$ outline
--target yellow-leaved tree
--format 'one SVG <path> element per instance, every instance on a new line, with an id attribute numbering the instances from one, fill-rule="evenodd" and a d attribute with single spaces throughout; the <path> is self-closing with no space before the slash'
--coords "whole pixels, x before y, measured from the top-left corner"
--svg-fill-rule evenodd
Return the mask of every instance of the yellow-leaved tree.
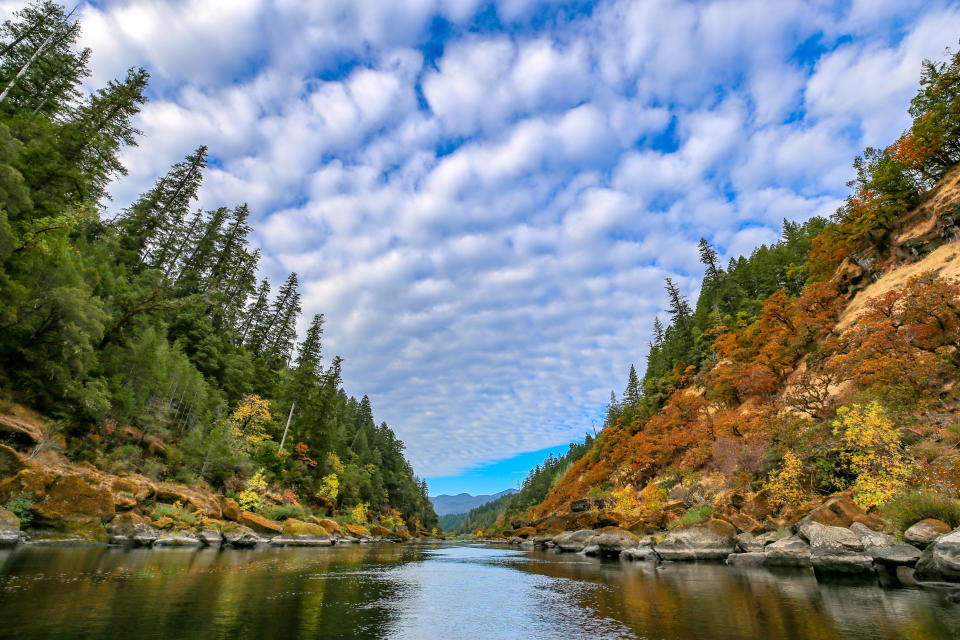
<path id="1" fill-rule="evenodd" d="M 267 488 L 267 483 L 265 478 L 263 469 L 261 469 L 248 481 L 245 489 L 237 495 L 237 500 L 241 508 L 246 511 L 260 511 L 263 507 L 263 495 Z"/>
<path id="2" fill-rule="evenodd" d="M 776 506 L 788 507 L 795 507 L 802 503 L 805 493 L 802 486 L 803 471 L 801 461 L 794 452 L 788 450 L 783 459 L 782 464 L 778 470 L 770 474 L 768 480 L 763 484 L 770 497 L 770 502 Z"/>
<path id="3" fill-rule="evenodd" d="M 270 435 L 266 431 L 266 427 L 272 419 L 270 412 L 269 401 L 254 394 L 247 394 L 240 402 L 228 419 L 234 436 L 240 442 L 241 446 L 246 452 L 251 453 L 264 440 L 270 439 Z"/>
<path id="4" fill-rule="evenodd" d="M 841 456 L 849 471 L 856 475 L 855 488 L 855 503 L 866 509 L 886 502 L 902 489 L 911 473 L 908 459 L 901 449 L 901 439 L 893 422 L 879 403 L 873 402 L 865 407 L 858 404 L 838 409 L 837 418 L 833 423 L 834 431 L 845 448 Z"/>

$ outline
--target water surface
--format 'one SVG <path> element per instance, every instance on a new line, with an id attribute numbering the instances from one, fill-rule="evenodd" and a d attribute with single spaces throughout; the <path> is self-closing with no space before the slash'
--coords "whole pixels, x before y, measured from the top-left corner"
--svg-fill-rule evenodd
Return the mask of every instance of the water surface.
<path id="1" fill-rule="evenodd" d="M 315 549 L 273 549 L 246 551 L 130 550 L 102 547 L 22 547 L 0 552 L 0 637 L 18 639 L 110 638 L 114 639 L 281 638 L 288 640 L 334 638 L 448 639 L 521 638 L 767 639 L 906 638 L 932 640 L 960 638 L 960 606 L 947 601 L 943 594 L 913 589 L 885 590 L 872 585 L 820 584 L 808 571 L 771 572 L 761 568 L 732 568 L 721 565 L 669 564 L 660 570 L 648 565 L 595 560 L 574 555 L 453 544 L 355 545 Z"/>

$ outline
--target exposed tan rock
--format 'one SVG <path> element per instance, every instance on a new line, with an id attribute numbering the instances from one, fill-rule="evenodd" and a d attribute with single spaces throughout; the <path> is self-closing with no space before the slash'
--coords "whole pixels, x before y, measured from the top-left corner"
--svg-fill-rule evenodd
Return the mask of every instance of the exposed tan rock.
<path id="1" fill-rule="evenodd" d="M 922 549 L 926 547 L 942 535 L 950 532 L 951 528 L 948 524 L 938 519 L 928 518 L 915 523 L 904 532 L 904 540 L 909 543 Z"/>
<path id="2" fill-rule="evenodd" d="M 7 478 L 16 474 L 21 470 L 27 466 L 21 455 L 11 448 L 5 445 L 0 444 L 0 479 Z"/>
<path id="3" fill-rule="evenodd" d="M 370 537 L 370 531 L 365 527 L 361 525 L 353 523 L 343 523 L 342 528 L 346 530 L 351 536 L 360 538 L 361 537 Z"/>
<path id="4" fill-rule="evenodd" d="M 883 524 L 881 518 L 865 513 L 853 500 L 850 492 L 843 492 L 834 495 L 827 499 L 823 504 L 809 512 L 805 518 L 824 525 L 840 527 L 848 527 L 855 522 L 859 522 L 875 530 L 881 529 Z"/>
<path id="5" fill-rule="evenodd" d="M 537 529 L 530 526 L 521 527 L 514 530 L 514 535 L 520 538 L 524 539 L 528 538 L 537 534 Z"/>
<path id="6" fill-rule="evenodd" d="M 247 511 L 242 511 L 237 521 L 240 524 L 249 528 L 257 533 L 272 535 L 282 533 L 283 527 L 278 523 L 269 520 L 261 515 Z"/>
<path id="7" fill-rule="evenodd" d="M 44 428 L 40 422 L 21 417 L 8 414 L 0 414 L 0 433 L 24 443 L 36 443 L 42 440 L 44 432 Z"/>
<path id="8" fill-rule="evenodd" d="M 391 537 L 393 534 L 393 532 L 386 528 L 382 526 L 378 525 L 372 525 L 369 529 L 371 534 L 378 537 Z"/>
<path id="9" fill-rule="evenodd" d="M 157 491 L 156 497 L 159 501 L 172 503 L 179 502 L 190 511 L 199 511 L 212 518 L 219 519 L 223 517 L 219 502 L 212 493 L 171 483 L 160 483 L 156 485 Z"/>
<path id="10" fill-rule="evenodd" d="M 237 502 L 230 498 L 222 498 L 221 503 L 222 518 L 233 521 L 238 521 L 241 514 L 241 510 Z"/>
<path id="11" fill-rule="evenodd" d="M 0 546 L 14 544 L 19 540 L 20 532 L 20 520 L 15 514 L 1 506 L 0 508 Z"/>
<path id="12" fill-rule="evenodd" d="M 114 517 L 115 513 L 113 494 L 106 488 L 89 484 L 85 479 L 75 475 L 63 475 L 56 479 L 50 487 L 44 499 L 34 504 L 32 508 L 34 519 L 33 525 L 39 528 L 66 529 L 77 523 L 107 522 Z"/>

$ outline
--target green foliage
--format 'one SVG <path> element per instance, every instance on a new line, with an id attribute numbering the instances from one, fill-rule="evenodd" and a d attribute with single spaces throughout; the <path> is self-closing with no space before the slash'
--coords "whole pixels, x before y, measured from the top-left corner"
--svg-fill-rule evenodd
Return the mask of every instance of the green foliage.
<path id="1" fill-rule="evenodd" d="M 31 523 L 33 516 L 31 509 L 34 504 L 33 496 L 32 492 L 22 491 L 10 497 L 4 507 L 19 518 L 21 528 L 26 528 Z"/>
<path id="2" fill-rule="evenodd" d="M 257 284 L 260 251 L 251 244 L 251 212 L 245 203 L 202 210 L 196 204 L 208 158 L 207 148 L 200 145 L 111 221 L 102 219 L 109 182 L 126 171 L 120 161 L 124 149 L 139 143 L 134 121 L 144 103 L 148 74 L 137 67 L 88 94 L 83 91 L 90 51 L 76 49 L 80 24 L 57 3 L 41 0 L 22 9 L 0 27 L 0 98 L 0 339 L 0 384 L 14 399 L 64 422 L 69 456 L 120 470 L 139 471 L 157 480 L 204 481 L 221 490 L 242 485 L 260 468 L 264 484 L 279 490 L 294 488 L 301 499 L 311 501 L 319 493 L 343 511 L 365 503 L 375 510 L 389 506 L 429 529 L 438 523 L 423 481 L 415 476 L 400 442 L 386 424 L 375 422 L 369 398 L 353 399 L 342 391 L 340 357 L 323 362 L 323 316 L 314 316 L 301 343 L 295 344 L 301 307 L 297 273 L 291 273 L 274 292 L 266 279 Z M 344 463 L 336 472 L 316 463 L 332 453 Z M 280 450 L 281 429 L 294 406 L 285 452 Z M 290 454 L 299 443 L 309 455 Z"/>
<path id="3" fill-rule="evenodd" d="M 714 512 L 714 508 L 709 505 L 700 505 L 691 508 L 674 521 L 668 523 L 667 528 L 671 530 L 688 526 L 700 523 L 710 518 Z"/>
<path id="4" fill-rule="evenodd" d="M 311 514 L 300 505 L 292 504 L 285 504 L 283 505 L 264 505 L 260 511 L 262 515 L 271 520 L 280 521 L 292 518 L 299 519 L 303 519 L 307 517 Z"/>
<path id="5" fill-rule="evenodd" d="M 949 497 L 935 491 L 919 489 L 901 492 L 892 498 L 881 507 L 881 513 L 896 531 L 902 532 L 920 520 L 931 518 L 940 520 L 955 528 L 960 526 L 960 503 Z"/>
<path id="6" fill-rule="evenodd" d="M 157 503 L 150 514 L 150 518 L 155 521 L 159 520 L 164 517 L 177 518 L 180 510 L 172 505 L 161 503 Z"/>

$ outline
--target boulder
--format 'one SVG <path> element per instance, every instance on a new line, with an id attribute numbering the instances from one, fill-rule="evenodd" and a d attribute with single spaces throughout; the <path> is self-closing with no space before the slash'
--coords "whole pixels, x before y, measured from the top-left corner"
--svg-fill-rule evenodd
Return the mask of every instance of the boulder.
<path id="1" fill-rule="evenodd" d="M 400 537 L 405 539 L 410 537 L 410 533 L 407 525 L 397 525 L 394 529 L 394 534 Z"/>
<path id="2" fill-rule="evenodd" d="M 819 506 L 808 513 L 801 524 L 807 520 L 830 526 L 843 527 L 848 527 L 855 522 L 859 522 L 873 529 L 878 530 L 882 528 L 882 521 L 876 516 L 868 514 L 861 509 L 853 500 L 850 492 L 846 491 L 832 496 Z"/>
<path id="3" fill-rule="evenodd" d="M 292 546 L 329 546 L 333 544 L 332 539 L 325 528 L 320 525 L 291 518 L 284 522 L 282 535 L 271 540 L 271 545 Z"/>
<path id="4" fill-rule="evenodd" d="M 745 532 L 737 535 L 737 544 L 738 548 L 747 553 L 756 552 L 763 552 L 766 546 L 778 540 L 777 532 L 767 532 L 757 535 Z"/>
<path id="5" fill-rule="evenodd" d="M 940 520 L 929 518 L 915 523 L 904 532 L 904 540 L 909 543 L 914 545 L 921 549 L 924 549 L 942 535 L 949 533 L 951 529 L 948 524 Z"/>
<path id="6" fill-rule="evenodd" d="M 16 544 L 20 538 L 20 522 L 18 517 L 10 511 L 0 506 L 0 546 Z"/>
<path id="7" fill-rule="evenodd" d="M 654 547 L 658 555 L 665 560 L 689 561 L 715 559 L 725 559 L 734 552 L 737 543 L 736 530 L 731 524 L 721 520 L 711 519 L 704 523 L 674 530 L 659 544 Z"/>
<path id="8" fill-rule="evenodd" d="M 659 557 L 653 548 L 651 544 L 644 544 L 644 540 L 641 538 L 640 546 L 623 550 L 620 555 L 621 559 L 632 561 L 638 561 L 659 562 Z"/>
<path id="9" fill-rule="evenodd" d="M 873 559 L 868 555 L 862 553 L 846 552 L 830 550 L 825 551 L 821 549 L 813 551 L 810 558 L 811 563 L 817 575 L 864 575 L 873 573 Z"/>
<path id="10" fill-rule="evenodd" d="M 171 503 L 180 502 L 189 511 L 198 511 L 211 518 L 218 519 L 223 518 L 219 500 L 209 492 L 170 483 L 158 483 L 156 497 L 158 501 Z"/>
<path id="11" fill-rule="evenodd" d="M 607 527 L 597 531 L 591 542 L 599 547 L 599 554 L 603 556 L 618 557 L 624 550 L 639 547 L 639 538 L 634 534 L 628 531 L 615 527 Z"/>
<path id="12" fill-rule="evenodd" d="M 510 522 L 511 528 L 515 530 L 523 528 L 532 526 L 533 522 L 529 520 L 523 519 L 515 519 Z"/>
<path id="13" fill-rule="evenodd" d="M 748 515 L 738 512 L 733 512 L 720 518 L 732 524 L 739 532 L 755 534 L 762 532 L 764 528 L 762 524 L 752 517 Z"/>
<path id="14" fill-rule="evenodd" d="M 280 524 L 269 520 L 261 515 L 247 511 L 242 511 L 237 521 L 241 525 L 247 527 L 257 533 L 268 535 L 274 535 L 282 533 L 283 529 Z"/>
<path id="15" fill-rule="evenodd" d="M 220 547 L 223 541 L 222 533 L 218 529 L 206 528 L 199 532 L 198 537 L 203 544 L 212 547 Z"/>
<path id="16" fill-rule="evenodd" d="M 960 582 L 960 527 L 942 536 L 926 547 L 916 565 L 916 573 L 924 580 Z"/>
<path id="17" fill-rule="evenodd" d="M 746 552 L 744 553 L 735 553 L 729 554 L 726 560 L 726 564 L 733 566 L 759 566 L 764 564 L 766 558 L 766 554 L 762 552 Z"/>
<path id="18" fill-rule="evenodd" d="M 326 533 L 332 536 L 337 536 L 344 535 L 345 533 L 336 521 L 324 518 L 318 520 L 316 523 L 326 531 Z M 397 526 L 398 531 L 402 526 Z"/>
<path id="19" fill-rule="evenodd" d="M 92 486 L 83 478 L 77 475 L 64 475 L 57 478 L 52 484 L 43 500 L 34 504 L 32 510 L 34 517 L 33 527 L 48 528 L 60 531 L 75 529 L 77 525 L 107 522 L 115 516 L 115 511 L 113 495 L 108 489 L 98 486 Z"/>
<path id="20" fill-rule="evenodd" d="M 360 539 L 369 538 L 370 534 L 369 530 L 365 527 L 361 525 L 353 523 L 344 523 L 342 526 L 350 536 Z"/>
<path id="21" fill-rule="evenodd" d="M 137 506 L 137 501 L 132 496 L 118 493 L 114 495 L 114 506 L 116 511 L 123 511 L 132 509 Z"/>
<path id="22" fill-rule="evenodd" d="M 849 528 L 859 539 L 866 550 L 875 547 L 890 547 L 898 545 L 897 539 L 893 536 L 876 531 L 859 522 L 854 522 Z"/>
<path id="23" fill-rule="evenodd" d="M 244 548 L 253 547 L 265 540 L 256 534 L 252 529 L 234 522 L 230 522 L 223 526 L 221 532 L 223 539 L 223 544 L 239 548 Z"/>
<path id="24" fill-rule="evenodd" d="M 221 507 L 222 517 L 227 520 L 234 521 L 239 521 L 241 510 L 238 503 L 233 499 L 225 497 L 221 499 Z"/>
<path id="25" fill-rule="evenodd" d="M 537 534 L 537 531 L 534 527 L 528 526 L 515 529 L 514 534 L 518 538 L 525 539 Z"/>
<path id="26" fill-rule="evenodd" d="M 551 533 L 555 534 L 567 531 L 573 531 L 583 529 L 595 529 L 608 526 L 619 526 L 622 518 L 617 514 L 608 510 L 590 510 L 574 513 L 549 516 L 536 521 L 532 526 L 536 528 L 538 533 Z"/>
<path id="27" fill-rule="evenodd" d="M 765 547 L 766 558 L 764 564 L 768 566 L 778 566 L 807 567 L 811 566 L 810 559 L 810 546 L 798 536 L 791 536 L 772 543 Z"/>
<path id="28" fill-rule="evenodd" d="M 110 523 L 107 530 L 110 543 L 137 546 L 151 546 L 159 536 L 159 532 L 153 527 L 148 519 L 135 513 L 128 512 L 117 515 Z"/>
<path id="29" fill-rule="evenodd" d="M 652 516 L 646 516 L 635 520 L 621 527 L 639 536 L 648 535 L 657 532 L 661 529 L 662 517 Z"/>
<path id="30" fill-rule="evenodd" d="M 880 547 L 878 546 L 867 548 L 866 553 L 872 557 L 874 563 L 881 565 L 894 566 L 915 566 L 921 555 L 920 551 L 915 546 L 904 544 Z"/>
<path id="31" fill-rule="evenodd" d="M 26 467 L 26 464 L 18 453 L 14 450 L 6 445 L 0 444 L 0 479 L 6 478 L 13 476 Z"/>
<path id="32" fill-rule="evenodd" d="M 848 528 L 824 525 L 814 521 L 807 521 L 798 528 L 798 535 L 808 541 L 813 553 L 830 554 L 853 552 L 862 552 L 865 548 L 859 537 Z"/>
<path id="33" fill-rule="evenodd" d="M 139 503 L 154 499 L 157 491 L 155 486 L 152 481 L 145 477 L 137 474 L 133 474 L 123 477 L 114 478 L 111 484 L 112 490 L 118 493 L 123 492 L 132 494 L 135 500 Z"/>
<path id="34" fill-rule="evenodd" d="M 384 538 L 388 538 L 393 537 L 393 532 L 386 528 L 380 525 L 372 525 L 369 529 L 371 534 L 376 537 Z"/>
<path id="35" fill-rule="evenodd" d="M 770 516 L 773 512 L 766 497 L 762 494 L 758 494 L 745 501 L 739 506 L 740 513 L 761 522 Z"/>
<path id="36" fill-rule="evenodd" d="M 599 553 L 599 546 L 591 542 L 581 551 L 578 553 L 588 556 L 597 556 Z"/>
<path id="37" fill-rule="evenodd" d="M 594 536 L 595 532 L 589 529 L 583 529 L 573 532 L 568 532 L 557 536 L 554 540 L 558 549 L 565 552 L 578 552 L 583 550 Z"/>
<path id="38" fill-rule="evenodd" d="M 189 530 L 181 530 L 179 531 L 172 531 L 161 534 L 154 543 L 154 547 L 196 547 L 203 546 L 204 542 L 200 539 L 196 532 Z"/>

